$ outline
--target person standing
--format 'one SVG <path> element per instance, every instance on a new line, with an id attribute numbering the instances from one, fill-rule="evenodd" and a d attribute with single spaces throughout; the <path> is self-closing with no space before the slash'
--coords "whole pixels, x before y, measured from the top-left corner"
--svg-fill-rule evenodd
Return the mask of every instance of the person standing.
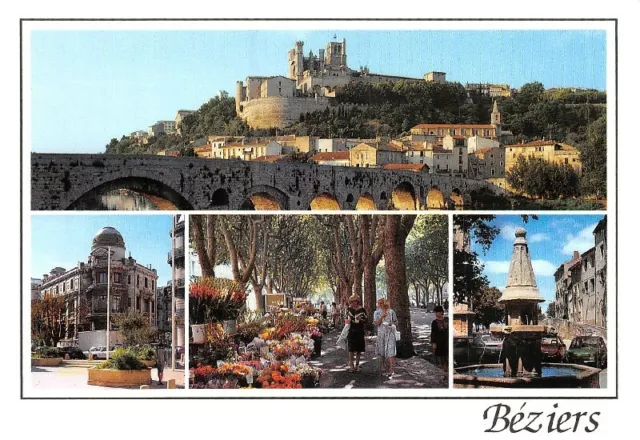
<path id="1" fill-rule="evenodd" d="M 448 321 L 444 319 L 444 311 L 442 306 L 438 305 L 433 309 L 436 315 L 436 319 L 431 323 L 431 342 L 437 365 L 447 376 L 448 374 L 448 362 L 449 336 Z"/>
<path id="2" fill-rule="evenodd" d="M 355 372 L 359 371 L 359 366 L 361 353 L 365 352 L 365 325 L 367 321 L 367 315 L 365 309 L 362 307 L 360 299 L 356 294 L 349 298 L 349 307 L 347 310 L 347 317 L 345 322 L 350 325 L 349 331 L 347 339 L 349 355 L 349 372 Z M 355 359 L 355 367 L 354 364 L 354 357 Z"/>
<path id="3" fill-rule="evenodd" d="M 320 307 L 320 312 L 323 319 L 326 319 L 327 317 L 327 307 L 323 300 L 322 302 L 321 300 Z"/>
<path id="4" fill-rule="evenodd" d="M 336 302 L 332 302 L 331 309 L 331 317 L 332 323 L 336 328 L 338 325 L 340 315 L 340 313 L 337 307 Z"/>
<path id="5" fill-rule="evenodd" d="M 156 350 L 156 366 L 158 374 L 158 383 L 159 385 L 163 385 L 162 379 L 163 377 L 163 372 L 165 364 L 164 353 L 164 348 L 160 345 L 159 344 Z"/>
<path id="6" fill-rule="evenodd" d="M 397 317 L 395 311 L 390 308 L 389 302 L 385 299 L 381 298 L 377 302 L 378 309 L 374 312 L 374 323 L 377 328 L 377 335 L 376 354 L 381 358 L 380 369 L 381 374 L 388 374 L 389 378 L 392 378 L 394 371 L 394 364 L 396 353 L 396 335 Z"/>

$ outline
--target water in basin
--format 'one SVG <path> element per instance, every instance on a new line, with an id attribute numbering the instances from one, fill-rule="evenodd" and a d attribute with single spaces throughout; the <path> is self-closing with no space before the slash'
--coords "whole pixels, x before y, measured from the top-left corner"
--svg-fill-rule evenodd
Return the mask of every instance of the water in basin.
<path id="1" fill-rule="evenodd" d="M 574 367 L 566 366 L 542 366 L 542 377 L 569 376 L 575 376 L 581 373 L 582 370 Z M 474 370 L 466 370 L 463 374 L 487 378 L 504 378 L 502 367 L 482 367 Z"/>

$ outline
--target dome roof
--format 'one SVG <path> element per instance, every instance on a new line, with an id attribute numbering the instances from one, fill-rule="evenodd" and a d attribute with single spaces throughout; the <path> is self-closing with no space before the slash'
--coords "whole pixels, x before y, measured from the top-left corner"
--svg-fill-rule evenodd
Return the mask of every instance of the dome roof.
<path id="1" fill-rule="evenodd" d="M 102 228 L 101 230 L 97 232 L 93 239 L 92 244 L 91 251 L 95 250 L 97 248 L 103 248 L 108 246 L 125 248 L 125 244 L 124 240 L 122 236 L 115 228 L 107 226 Z"/>

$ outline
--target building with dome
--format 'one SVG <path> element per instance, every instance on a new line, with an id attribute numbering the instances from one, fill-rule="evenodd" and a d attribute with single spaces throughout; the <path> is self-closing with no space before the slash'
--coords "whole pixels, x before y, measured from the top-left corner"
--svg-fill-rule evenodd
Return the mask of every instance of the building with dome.
<path id="1" fill-rule="evenodd" d="M 99 230 L 93 238 L 87 260 L 78 262 L 77 266 L 68 270 L 61 267 L 54 267 L 49 274 L 43 275 L 40 291 L 40 298 L 52 295 L 64 297 L 66 305 L 65 314 L 66 325 L 64 339 L 77 342 L 79 332 L 86 331 L 107 330 L 107 286 L 109 250 L 111 251 L 110 272 L 111 276 L 110 291 L 110 317 L 113 331 L 116 315 L 133 310 L 147 317 L 151 326 L 156 328 L 156 299 L 155 294 L 158 276 L 156 269 L 139 263 L 130 255 L 127 258 L 125 241 L 121 234 L 114 227 L 106 226 Z"/>

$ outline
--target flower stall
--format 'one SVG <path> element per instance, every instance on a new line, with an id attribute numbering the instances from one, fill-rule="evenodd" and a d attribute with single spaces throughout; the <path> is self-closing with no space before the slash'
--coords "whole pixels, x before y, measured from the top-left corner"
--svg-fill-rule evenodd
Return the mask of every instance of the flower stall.
<path id="1" fill-rule="evenodd" d="M 201 344 L 205 342 L 205 332 L 206 326 L 212 323 L 220 323 L 225 328 L 227 333 L 232 333 L 235 329 L 235 322 L 240 312 L 244 308 L 247 296 L 246 289 L 241 284 L 229 279 L 202 277 L 190 284 L 189 294 L 190 318 L 194 344 Z"/>
<path id="2" fill-rule="evenodd" d="M 190 388 L 198 389 L 209 388 L 310 388 L 318 386 L 321 370 L 311 365 L 309 361 L 313 355 L 320 353 L 323 327 L 318 319 L 284 309 L 263 315 L 246 311 L 237 316 L 238 323 L 234 332 L 228 332 L 220 322 L 207 322 L 203 328 L 203 343 L 199 344 L 191 360 L 191 364 L 196 366 L 190 370 Z M 208 312 L 203 309 L 203 315 L 207 320 Z"/>

